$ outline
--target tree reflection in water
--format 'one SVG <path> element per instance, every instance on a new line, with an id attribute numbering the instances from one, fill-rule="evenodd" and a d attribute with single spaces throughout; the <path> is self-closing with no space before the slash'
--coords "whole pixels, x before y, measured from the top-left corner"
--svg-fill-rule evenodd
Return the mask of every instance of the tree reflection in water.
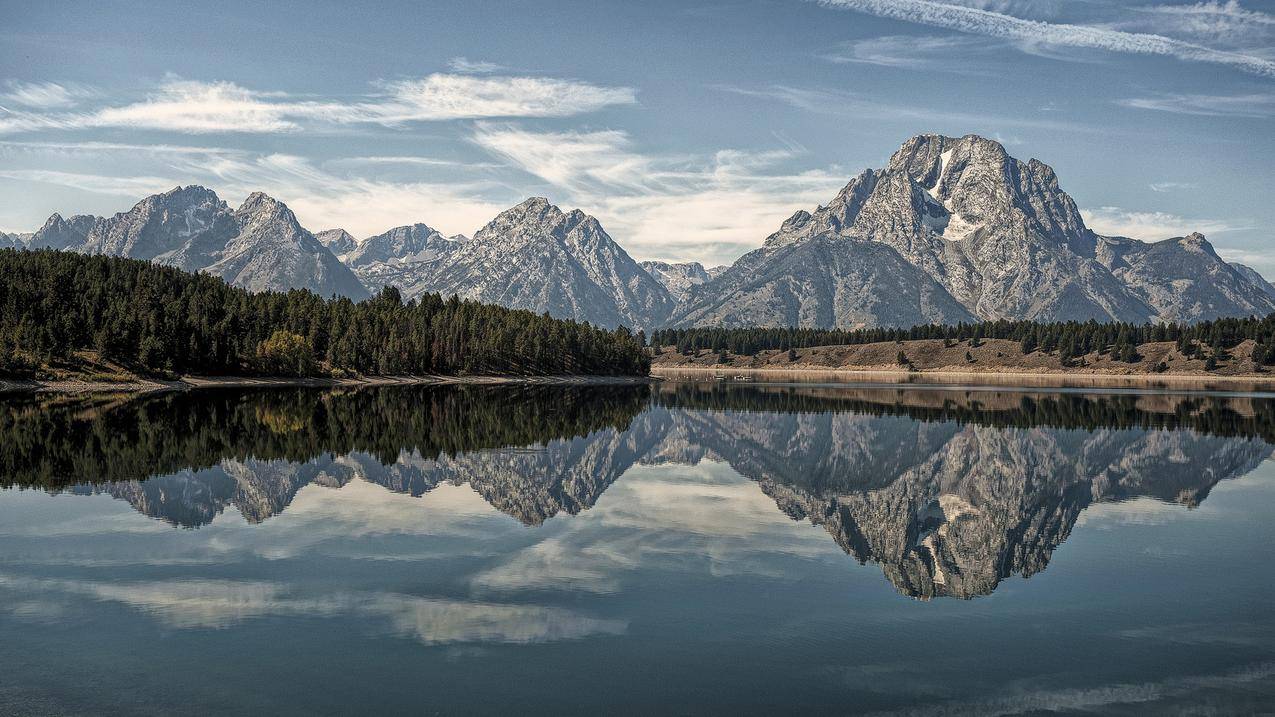
<path id="1" fill-rule="evenodd" d="M 0 474 L 7 485 L 78 494 L 105 493 L 127 501 L 140 512 L 186 528 L 205 525 L 231 505 L 252 523 L 280 514 L 306 484 L 339 487 L 357 478 L 418 497 L 445 483 L 467 484 L 493 507 L 529 525 L 588 508 L 634 464 L 693 464 L 710 456 L 757 483 L 786 515 L 822 526 L 843 550 L 858 561 L 879 563 L 898 591 L 917 598 L 985 596 L 1006 576 L 1041 572 L 1089 504 L 1145 496 L 1194 507 L 1218 481 L 1246 474 L 1271 454 L 1275 438 L 1275 404 L 1268 400 L 1193 396 L 1052 394 L 910 388 L 819 387 L 667 383 L 656 386 L 429 386 L 342 390 L 199 391 L 144 397 L 10 397 L 0 404 Z"/>

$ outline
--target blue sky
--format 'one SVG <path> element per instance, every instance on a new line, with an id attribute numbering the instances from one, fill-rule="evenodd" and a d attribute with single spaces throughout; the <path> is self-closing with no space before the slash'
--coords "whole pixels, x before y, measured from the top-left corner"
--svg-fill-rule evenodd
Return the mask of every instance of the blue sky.
<path id="1" fill-rule="evenodd" d="M 403 223 L 424 222 L 447 233 L 471 233 L 501 210 L 533 194 L 594 214 L 635 257 L 724 263 L 757 246 L 789 213 L 827 201 L 860 169 L 881 166 L 906 137 L 923 132 L 993 136 L 1023 161 L 1034 156 L 1051 165 L 1097 231 L 1151 240 L 1202 230 L 1224 254 L 1275 276 L 1275 2 L 1034 1 L 741 0 L 737 2 L 409 2 L 357 6 L 344 3 L 67 3 L 0 2 L 0 230 L 33 231 L 53 212 L 110 214 L 177 184 L 204 183 L 233 205 L 258 188 L 286 202 L 312 231 L 341 225 L 360 238 Z"/>

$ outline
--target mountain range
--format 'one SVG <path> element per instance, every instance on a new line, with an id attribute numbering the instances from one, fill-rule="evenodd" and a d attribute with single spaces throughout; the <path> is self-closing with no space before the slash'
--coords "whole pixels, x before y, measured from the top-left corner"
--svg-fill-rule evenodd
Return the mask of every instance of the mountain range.
<path id="1" fill-rule="evenodd" d="M 107 218 L 79 214 L 68 219 L 54 213 L 37 232 L 11 238 L 11 243 L 30 249 L 51 249 L 134 258 L 218 276 L 233 284 L 253 291 L 307 289 L 323 295 L 343 295 L 357 300 L 371 296 L 357 276 L 311 233 L 301 226 L 291 209 L 262 193 L 252 193 L 237 210 L 233 210 L 210 189 L 190 185 L 145 198 L 128 211 Z"/>
<path id="2" fill-rule="evenodd" d="M 1194 233 L 1153 243 L 1096 234 L 1087 225 L 1048 164 L 1012 158 L 1000 143 L 977 136 L 920 135 L 907 140 L 883 169 L 864 170 L 824 206 L 796 212 L 760 245 L 729 266 L 706 268 L 698 263 L 636 262 L 594 218 L 577 209 L 566 212 L 537 196 L 502 212 L 471 237 L 446 235 L 420 222 L 359 240 L 340 228 L 310 234 L 284 204 L 255 192 L 236 211 L 203 186 L 180 187 L 142 200 L 129 211 L 108 217 L 54 215 L 34 234 L 0 234 L 0 247 L 45 248 L 138 258 L 220 276 L 235 285 L 254 290 L 303 289 L 360 299 L 393 284 L 407 300 L 432 291 L 609 326 L 786 326 L 851 328 L 1002 319 L 1130 321 L 1188 321 L 1275 313 L 1275 288 L 1252 268 L 1223 261 L 1202 234 Z"/>

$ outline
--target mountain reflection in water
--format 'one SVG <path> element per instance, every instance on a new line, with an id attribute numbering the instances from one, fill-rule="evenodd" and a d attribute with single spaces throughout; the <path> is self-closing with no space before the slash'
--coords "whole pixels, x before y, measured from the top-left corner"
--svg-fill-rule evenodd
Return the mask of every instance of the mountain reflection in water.
<path id="1" fill-rule="evenodd" d="M 1004 577 L 1040 573 L 1089 504 L 1145 496 L 1193 508 L 1219 481 L 1246 474 L 1271 455 L 1275 437 L 1275 403 L 1269 400 L 1190 396 L 1098 395 L 871 388 L 667 383 L 651 387 L 441 386 L 338 390 L 208 391 L 143 397 L 10 398 L 0 403 L 0 471 L 4 484 L 70 494 L 109 494 L 148 515 L 188 529 L 208 524 L 230 505 L 253 524 L 283 512 L 306 484 L 338 488 L 356 479 L 418 497 L 446 484 L 467 484 L 492 507 L 530 526 L 588 509 L 633 465 L 721 461 L 755 482 L 786 516 L 822 526 L 842 550 L 860 562 L 878 563 L 899 592 L 918 598 L 987 596 Z"/>

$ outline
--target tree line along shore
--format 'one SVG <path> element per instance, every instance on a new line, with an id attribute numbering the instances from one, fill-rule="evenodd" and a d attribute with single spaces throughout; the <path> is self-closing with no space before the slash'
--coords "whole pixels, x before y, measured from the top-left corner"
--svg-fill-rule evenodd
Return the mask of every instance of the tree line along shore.
<path id="1" fill-rule="evenodd" d="M 392 286 L 368 300 L 325 299 L 305 290 L 255 293 L 232 287 L 221 279 L 136 260 L 53 251 L 0 251 L 0 379 L 120 381 L 186 376 L 285 377 L 342 380 L 381 376 L 645 376 L 655 368 L 859 369 L 974 373 L 983 372 L 1256 375 L 1275 365 L 1275 317 L 1222 318 L 1194 323 L 1159 323 L 994 321 L 901 328 L 831 329 L 765 328 L 691 328 L 654 330 L 648 347 L 645 334 L 622 327 L 612 330 L 532 312 L 429 294 L 407 303 Z"/>
<path id="2" fill-rule="evenodd" d="M 860 369 L 974 373 L 1000 371 L 1035 373 L 1066 373 L 1252 375 L 1266 373 L 1275 362 L 1275 316 L 1226 318 L 1190 323 L 1059 322 L 1013 321 L 1004 320 L 950 325 L 925 325 L 908 328 L 826 329 L 767 328 L 708 328 L 666 329 L 652 332 L 653 364 L 656 368 L 696 367 Z"/>
<path id="3" fill-rule="evenodd" d="M 541 314 L 430 294 L 405 303 L 397 289 L 387 287 L 371 300 L 325 299 L 305 290 L 254 293 L 228 285 L 221 279 L 136 260 L 53 251 L 0 251 L 0 378 L 48 379 L 89 367 L 88 379 L 109 379 L 115 374 L 169 377 L 196 375 L 326 377 L 413 375 L 601 375 L 646 376 L 650 366 L 643 339 L 624 328 L 609 330 Z"/>
<path id="4" fill-rule="evenodd" d="M 720 354 L 755 355 L 767 351 L 782 351 L 818 347 L 853 346 L 926 340 L 939 341 L 946 350 L 960 343 L 976 349 L 989 339 L 1018 343 L 1017 352 L 1025 356 L 1037 353 L 1056 356 L 1063 367 L 1083 367 L 1090 355 L 1109 356 L 1115 361 L 1131 364 L 1142 362 L 1141 346 L 1171 342 L 1178 354 L 1189 359 L 1225 361 L 1232 350 L 1250 341 L 1248 356 L 1262 366 L 1275 364 L 1275 313 L 1265 317 L 1221 318 L 1191 323 L 1145 323 L 1084 321 L 1044 322 L 1025 320 L 1000 320 L 948 325 L 932 324 L 906 328 L 814 329 L 777 327 L 663 329 L 652 333 L 652 345 L 688 356 L 710 351 Z"/>
<path id="5" fill-rule="evenodd" d="M 1275 372 L 1257 358 L 1263 356 L 1259 344 L 1247 339 L 1221 352 L 1185 353 L 1173 342 L 1150 342 L 1133 345 L 1133 358 L 1110 347 L 1064 358 L 1059 350 L 1034 349 L 1024 354 L 1021 343 L 1006 339 L 908 339 L 899 341 L 759 350 L 751 354 L 737 354 L 727 350 L 695 349 L 679 353 L 673 345 L 653 349 L 652 369 L 657 374 L 670 370 L 689 370 L 840 371 L 902 372 L 965 375 L 975 374 L 1058 375 L 1099 375 L 1163 377 L 1173 376 L 1275 378 Z"/>

